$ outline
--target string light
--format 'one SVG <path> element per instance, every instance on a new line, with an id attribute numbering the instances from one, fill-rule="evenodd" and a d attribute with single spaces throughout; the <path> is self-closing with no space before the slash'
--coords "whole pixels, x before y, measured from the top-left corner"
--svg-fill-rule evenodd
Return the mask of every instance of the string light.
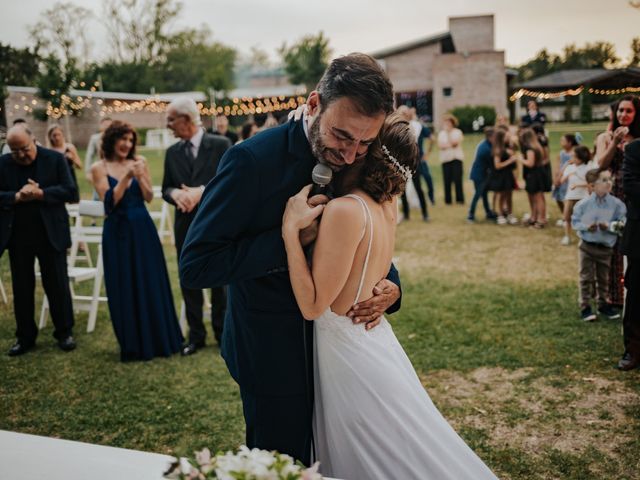
<path id="1" fill-rule="evenodd" d="M 158 95 L 150 96 L 143 100 L 132 101 L 118 100 L 109 101 L 101 98 L 94 99 L 97 84 L 94 84 L 89 92 L 75 92 L 75 97 L 73 98 L 66 94 L 61 94 L 54 90 L 49 91 L 52 96 L 58 96 L 57 107 L 50 101 L 43 106 L 41 99 L 28 99 L 24 96 L 21 97 L 22 105 L 15 104 L 13 109 L 18 110 L 23 109 L 27 112 L 32 113 L 38 109 L 44 109 L 48 117 L 56 119 L 88 109 L 97 110 L 100 116 L 115 113 L 133 113 L 145 111 L 155 113 L 165 113 L 168 107 L 169 101 L 160 100 Z M 205 106 L 201 101 L 197 105 L 202 116 L 210 116 L 223 114 L 227 116 L 238 116 L 254 114 L 263 114 L 280 111 L 294 109 L 304 104 L 307 100 L 301 96 L 284 96 L 265 98 L 259 96 L 227 99 L 222 101 L 222 105 L 214 104 L 210 107 Z"/>
<path id="2" fill-rule="evenodd" d="M 534 91 L 522 88 L 510 96 L 509 100 L 513 102 L 524 96 L 538 98 L 543 100 L 550 99 L 554 99 L 567 96 L 576 96 L 581 94 L 586 87 L 582 85 L 575 89 L 569 89 L 557 92 L 550 92 Z M 589 93 L 597 95 L 618 95 L 628 93 L 636 93 L 640 92 L 640 87 L 623 87 L 625 88 L 613 89 L 600 89 L 588 88 Z"/>

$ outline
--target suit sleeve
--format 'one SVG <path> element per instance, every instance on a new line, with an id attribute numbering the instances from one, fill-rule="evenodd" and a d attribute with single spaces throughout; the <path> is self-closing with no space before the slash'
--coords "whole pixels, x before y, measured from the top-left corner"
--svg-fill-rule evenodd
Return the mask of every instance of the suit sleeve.
<path id="1" fill-rule="evenodd" d="M 45 161 L 55 162 L 56 175 L 59 182 L 58 184 L 42 188 L 44 195 L 42 201 L 46 203 L 64 203 L 77 201 L 78 197 L 78 191 L 72 179 L 68 164 L 62 155 L 56 155 L 55 157 L 42 159 Z"/>
<path id="2" fill-rule="evenodd" d="M 246 149 L 240 147 L 228 150 L 220 163 L 217 175 L 206 187 L 199 209 L 189 229 L 179 262 L 180 279 L 184 287 L 196 289 L 213 287 L 244 280 L 266 276 L 273 273 L 286 271 L 286 255 L 279 225 L 268 230 L 256 233 L 251 232 L 261 208 L 261 182 L 255 159 Z"/>
<path id="3" fill-rule="evenodd" d="M 165 157 L 164 168 L 163 180 L 162 185 L 162 195 L 164 200 L 169 203 L 175 206 L 176 204 L 171 195 L 173 190 L 178 187 L 173 177 L 173 170 L 170 164 L 171 163 L 170 158 L 172 157 L 171 150 L 167 150 Z"/>
<path id="4" fill-rule="evenodd" d="M 397 311 L 401 308 L 402 294 L 402 289 L 399 274 L 394 264 L 392 263 L 388 274 L 386 279 L 397 285 L 400 290 L 400 298 L 386 310 L 386 313 L 389 314 L 395 313 Z"/>

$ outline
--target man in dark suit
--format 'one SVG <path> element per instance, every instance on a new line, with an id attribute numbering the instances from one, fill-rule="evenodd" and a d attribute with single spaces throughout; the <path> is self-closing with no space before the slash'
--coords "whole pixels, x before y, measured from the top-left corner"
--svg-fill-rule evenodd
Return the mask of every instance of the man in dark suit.
<path id="1" fill-rule="evenodd" d="M 215 176 L 219 160 L 231 145 L 230 141 L 225 137 L 205 133 L 201 125 L 200 115 L 197 106 L 192 99 L 177 99 L 169 105 L 167 112 L 167 125 L 181 141 L 170 147 L 166 152 L 162 190 L 164 200 L 176 206 L 174 232 L 178 258 L 181 252 L 188 229 L 196 214 L 205 185 Z M 181 350 L 182 355 L 191 355 L 205 345 L 206 331 L 203 321 L 203 289 L 190 289 L 181 285 L 189 331 L 188 343 Z M 212 310 L 211 315 L 213 333 L 216 339 L 220 343 L 222 335 L 226 302 L 226 294 L 223 286 L 218 286 L 211 289 Z"/>
<path id="2" fill-rule="evenodd" d="M 521 119 L 521 126 L 525 127 L 529 127 L 536 123 L 544 126 L 546 122 L 546 115 L 539 111 L 536 101 L 532 100 L 527 102 L 527 113 Z"/>
<path id="3" fill-rule="evenodd" d="M 211 133 L 223 136 L 229 139 L 232 145 L 238 142 L 239 138 L 237 134 L 229 130 L 229 123 L 228 118 L 224 115 L 217 115 L 215 119 L 215 129 Z"/>
<path id="4" fill-rule="evenodd" d="M 312 169 L 320 161 L 336 171 L 365 160 L 368 148 L 377 136 L 386 116 L 393 108 L 392 84 L 374 59 L 364 54 L 352 54 L 334 60 L 307 101 L 308 109 L 302 119 L 266 130 L 230 149 L 221 161 L 217 176 L 206 188 L 201 207 L 188 233 L 180 260 L 180 275 L 184 284 L 192 288 L 229 284 L 229 293 L 222 352 L 231 374 L 240 385 L 248 446 L 280 451 L 309 464 L 311 448 L 311 420 L 313 404 L 312 323 L 304 320 L 294 298 L 287 269 L 287 259 L 281 233 L 283 212 L 288 199 L 310 183 Z M 348 314 L 356 322 L 377 322 L 384 311 L 391 313 L 399 308 L 400 290 L 397 272 L 393 267 L 390 274 L 375 287 L 372 298 L 355 306 Z M 305 246 L 315 239 L 317 223 L 300 234 Z M 321 200 L 314 197 L 309 202 L 313 204 Z"/>
<path id="5" fill-rule="evenodd" d="M 627 268 L 625 274 L 625 286 L 627 290 L 623 321 L 623 328 L 625 352 L 618 364 L 618 369 L 626 371 L 640 367 L 640 138 L 626 145 L 624 159 L 622 167 L 622 177 L 623 187 L 627 208 L 627 219 L 621 243 L 621 251 L 627 258 Z"/>
<path id="6" fill-rule="evenodd" d="M 33 348 L 38 332 L 34 317 L 35 304 L 34 300 L 35 286 L 34 262 L 37 257 L 40 266 L 43 286 L 49 300 L 51 316 L 55 327 L 54 335 L 60 348 L 65 351 L 73 350 L 76 345 L 72 337 L 73 311 L 67 273 L 66 251 L 71 245 L 69 222 L 65 204 L 75 198 L 77 190 L 71 178 L 66 160 L 60 153 L 37 146 L 30 130 L 22 125 L 9 129 L 7 140 L 11 153 L 0 156 L 0 255 L 8 248 L 9 253 L 14 301 L 14 309 L 17 327 L 16 333 L 17 341 L 7 353 L 11 356 L 21 355 Z"/>

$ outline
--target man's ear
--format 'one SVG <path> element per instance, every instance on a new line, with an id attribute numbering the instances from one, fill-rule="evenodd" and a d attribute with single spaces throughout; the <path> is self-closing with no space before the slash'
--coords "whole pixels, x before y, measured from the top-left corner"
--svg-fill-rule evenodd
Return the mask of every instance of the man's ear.
<path id="1" fill-rule="evenodd" d="M 312 117 L 318 114 L 320 110 L 320 100 L 319 93 L 314 90 L 309 95 L 306 102 L 307 106 L 307 114 Z"/>

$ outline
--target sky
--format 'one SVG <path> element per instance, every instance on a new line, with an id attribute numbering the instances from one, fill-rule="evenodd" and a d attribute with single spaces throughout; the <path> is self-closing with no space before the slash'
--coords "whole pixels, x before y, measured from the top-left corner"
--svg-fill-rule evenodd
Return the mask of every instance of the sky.
<path id="1" fill-rule="evenodd" d="M 416 0 L 183 0 L 183 9 L 173 25 L 178 28 L 208 25 L 215 39 L 247 54 L 254 45 L 264 50 L 274 59 L 278 58 L 276 51 L 283 43 L 292 44 L 305 35 L 323 31 L 330 41 L 334 56 L 356 51 L 370 53 L 448 31 L 448 17 L 494 13 L 496 49 L 505 51 L 506 63 L 514 67 L 526 61 L 543 48 L 559 54 L 565 45 L 575 43 L 579 46 L 601 40 L 612 42 L 619 56 L 626 60 L 629 56 L 631 39 L 640 35 L 640 9 L 630 8 L 628 0 L 448 0 L 442 1 Z M 0 42 L 22 48 L 30 44 L 27 27 L 35 23 L 41 13 L 54 3 L 50 0 L 26 0 L 20 1 L 0 0 Z M 93 57 L 103 59 L 109 54 L 104 32 L 100 22 L 102 0 L 68 0 L 94 11 L 96 19 L 92 21 L 89 36 L 93 44 Z"/>

